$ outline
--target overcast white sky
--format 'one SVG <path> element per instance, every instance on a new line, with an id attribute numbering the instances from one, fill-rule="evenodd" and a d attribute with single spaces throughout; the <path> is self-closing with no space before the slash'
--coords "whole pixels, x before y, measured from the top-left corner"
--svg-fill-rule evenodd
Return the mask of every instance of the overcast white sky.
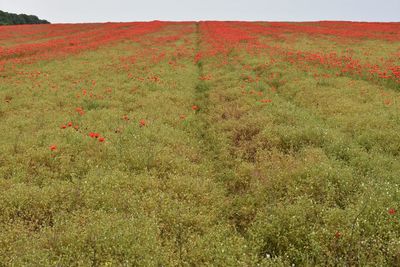
<path id="1" fill-rule="evenodd" d="M 296 21 L 329 20 L 376 21 L 395 21 L 400 22 L 400 0 L 277 0 L 139 0 L 29 0 L 0 0 L 0 10 L 16 13 L 34 14 L 53 23 L 74 22 L 138 21 L 159 20 L 252 20 L 275 21 Z"/>

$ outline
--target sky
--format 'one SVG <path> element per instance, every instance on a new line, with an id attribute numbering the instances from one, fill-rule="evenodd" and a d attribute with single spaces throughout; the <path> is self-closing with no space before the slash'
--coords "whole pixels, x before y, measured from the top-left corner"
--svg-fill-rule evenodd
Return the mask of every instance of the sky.
<path id="1" fill-rule="evenodd" d="M 22 13 L 36 15 L 40 18 L 48 20 L 53 23 L 107 22 L 166 20 L 180 21 L 209 20 L 235 20 L 258 21 L 305 21 L 328 20 L 365 21 L 393 21 L 400 22 L 400 0 L 276 0 L 139 0 L 35 0 L 0 0 L 0 10 L 15 13 Z"/>

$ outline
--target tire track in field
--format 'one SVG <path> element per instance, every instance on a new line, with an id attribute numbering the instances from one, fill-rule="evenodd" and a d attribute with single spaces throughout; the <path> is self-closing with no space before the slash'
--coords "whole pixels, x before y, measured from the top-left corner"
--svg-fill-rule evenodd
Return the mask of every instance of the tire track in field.
<path id="1" fill-rule="evenodd" d="M 200 78 L 203 76 L 203 63 L 200 59 L 191 69 L 194 80 L 188 89 L 194 94 L 187 100 L 192 101 L 194 114 L 187 122 L 189 126 L 187 132 L 196 146 L 199 157 L 194 164 L 198 166 L 198 171 L 187 170 L 186 173 L 181 173 L 175 182 L 186 186 L 185 191 L 178 195 L 179 202 L 169 208 L 174 216 L 172 222 L 169 217 L 161 216 L 161 237 L 164 246 L 172 248 L 176 266 L 197 265 L 193 257 L 197 253 L 196 249 L 202 251 L 203 265 L 208 261 L 218 265 L 219 260 L 216 255 L 222 251 L 223 255 L 221 259 L 227 266 L 239 265 L 244 266 L 249 266 L 252 258 L 246 246 L 244 238 L 236 231 L 228 217 L 226 210 L 231 201 L 225 185 L 221 180 L 229 170 L 230 160 L 221 160 L 221 142 L 212 126 L 213 122 L 209 117 L 214 108 L 210 105 L 209 94 L 210 88 L 208 83 Z M 201 52 L 201 39 L 198 22 L 196 26 L 194 54 Z M 166 185 L 160 188 L 168 198 L 176 198 L 172 195 L 179 189 L 170 188 Z M 191 193 L 196 194 L 187 202 Z M 197 192 L 202 192 L 198 196 Z"/>
<path id="2" fill-rule="evenodd" d="M 212 130 L 212 125 L 210 120 L 210 116 L 213 111 L 209 97 L 209 95 L 211 88 L 207 81 L 201 79 L 204 75 L 204 67 L 201 59 L 196 63 L 198 74 L 198 81 L 195 87 L 195 92 L 194 99 L 195 103 L 200 108 L 197 112 L 197 121 L 199 125 L 201 125 L 198 137 L 203 144 L 204 152 L 207 156 L 208 160 L 212 163 L 214 172 L 213 176 L 218 182 L 222 177 L 226 176 L 226 171 L 231 169 L 232 162 L 222 159 L 222 145 L 220 142 L 220 137 L 218 133 Z M 199 28 L 199 23 L 196 24 L 197 29 L 196 52 L 201 53 L 201 42 Z"/>
<path id="3" fill-rule="evenodd" d="M 197 113 L 197 121 L 200 130 L 197 137 L 203 144 L 203 152 L 212 167 L 212 178 L 216 184 L 223 188 L 225 193 L 223 197 L 225 198 L 223 207 L 220 207 L 220 217 L 233 228 L 236 236 L 242 238 L 245 231 L 240 222 L 243 219 L 235 204 L 238 192 L 237 186 L 241 187 L 240 178 L 237 173 L 237 159 L 230 154 L 227 149 L 230 149 L 226 145 L 227 138 L 215 127 L 212 117 L 216 111 L 213 103 L 210 99 L 210 93 L 213 89 L 207 79 L 201 79 L 205 75 L 203 62 L 201 59 L 196 62 L 198 74 L 198 81 L 195 87 L 195 104 L 199 105 L 199 109 Z M 197 28 L 196 53 L 201 55 L 201 34 L 199 28 L 199 22 L 196 25 Z M 243 189 L 242 187 L 239 191 Z"/>

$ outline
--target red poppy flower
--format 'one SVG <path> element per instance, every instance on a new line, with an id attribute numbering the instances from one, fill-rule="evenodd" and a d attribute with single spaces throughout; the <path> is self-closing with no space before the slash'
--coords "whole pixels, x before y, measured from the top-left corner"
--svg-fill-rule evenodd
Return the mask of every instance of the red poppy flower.
<path id="1" fill-rule="evenodd" d="M 202 59 L 202 55 L 200 52 L 196 54 L 194 59 L 195 63 L 197 63 Z"/>
<path id="2" fill-rule="evenodd" d="M 79 128 L 78 124 L 77 126 L 76 124 L 74 127 L 75 130 L 78 130 Z"/>
<path id="3" fill-rule="evenodd" d="M 104 137 L 100 137 L 98 140 L 100 141 L 98 142 L 104 142 L 105 140 L 105 138 Z"/>
<path id="4" fill-rule="evenodd" d="M 396 210 L 394 208 L 390 208 L 388 211 L 389 214 L 391 215 L 395 215 L 396 214 Z"/>
<path id="5" fill-rule="evenodd" d="M 337 238 L 340 238 L 342 234 L 338 231 L 335 233 L 335 237 Z"/>
<path id="6" fill-rule="evenodd" d="M 59 128 L 66 129 L 68 127 L 65 125 L 63 125 Z"/>
<path id="7" fill-rule="evenodd" d="M 72 127 L 73 123 L 72 125 L 72 122 L 68 122 L 67 126 L 68 124 L 68 127 Z"/>
<path id="8" fill-rule="evenodd" d="M 196 105 L 193 105 L 192 108 L 192 110 L 196 111 L 200 108 Z"/>
<path id="9" fill-rule="evenodd" d="M 98 133 L 90 132 L 89 135 L 91 138 L 98 138 L 100 135 Z"/>
<path id="10" fill-rule="evenodd" d="M 147 124 L 146 120 L 142 119 L 139 121 L 139 125 L 142 127 L 146 126 Z"/>
<path id="11" fill-rule="evenodd" d="M 79 113 L 77 114 L 84 115 L 85 112 L 84 112 L 83 108 L 79 107 L 78 108 L 77 106 L 76 111 Z"/>
<path id="12" fill-rule="evenodd" d="M 57 148 L 57 146 L 56 145 L 52 145 L 49 147 L 51 151 L 55 151 Z"/>
<path id="13" fill-rule="evenodd" d="M 385 105 L 388 106 L 392 105 L 392 100 L 390 99 L 385 99 L 384 102 Z"/>

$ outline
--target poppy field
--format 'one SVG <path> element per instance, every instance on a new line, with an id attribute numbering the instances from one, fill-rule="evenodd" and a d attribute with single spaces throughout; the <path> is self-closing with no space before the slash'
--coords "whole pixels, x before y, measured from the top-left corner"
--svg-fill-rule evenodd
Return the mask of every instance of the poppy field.
<path id="1" fill-rule="evenodd" d="M 154 21 L 129 23 L 26 25 L 0 27 L 0 266 L 400 266 L 400 23 L 320 22 L 170 22 Z"/>

